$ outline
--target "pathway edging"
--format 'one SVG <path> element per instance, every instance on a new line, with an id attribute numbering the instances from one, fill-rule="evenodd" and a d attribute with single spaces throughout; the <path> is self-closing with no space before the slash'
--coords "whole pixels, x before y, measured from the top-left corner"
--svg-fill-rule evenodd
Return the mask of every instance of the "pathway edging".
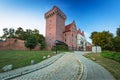
<path id="1" fill-rule="evenodd" d="M 83 64 L 84 70 L 82 75 L 81 80 L 115 80 L 115 79 L 109 71 L 108 71 L 103 67 L 97 63 L 96 63 L 91 60 L 89 60 L 89 59 L 84 57 L 83 54 L 86 52 L 79 52 L 78 51 L 74 52 L 75 54 L 78 58 Z"/>
<path id="2" fill-rule="evenodd" d="M 81 67 L 80 75 L 79 75 L 77 80 L 81 80 L 82 76 L 83 76 L 83 72 L 84 72 L 84 67 L 83 67 L 83 63 L 77 57 L 76 58 L 80 65 Z M 76 55 L 75 55 L 76 56 Z"/>
<path id="3" fill-rule="evenodd" d="M 40 69 L 42 69 L 52 64 L 56 61 L 65 54 L 63 53 L 58 55 L 61 55 L 59 57 L 54 59 L 46 65 L 42 65 L 40 68 L 40 66 L 33 69 L 28 69 L 24 70 L 20 72 L 18 71 L 17 74 L 15 70 L 16 70 L 23 69 L 21 68 L 10 71 L 2 73 L 0 73 L 0 80 L 8 80 L 16 77 L 30 73 L 36 71 Z M 27 68 L 27 67 L 30 68 L 29 67 L 37 65 L 36 63 L 35 65 L 31 65 L 26 67 L 24 67 L 22 68 Z M 9 74 L 6 73 L 10 72 L 14 71 L 15 71 L 15 73 Z M 2 77 L 2 74 L 6 74 L 4 75 Z M 54 57 L 55 57 L 55 56 L 54 55 Z"/>

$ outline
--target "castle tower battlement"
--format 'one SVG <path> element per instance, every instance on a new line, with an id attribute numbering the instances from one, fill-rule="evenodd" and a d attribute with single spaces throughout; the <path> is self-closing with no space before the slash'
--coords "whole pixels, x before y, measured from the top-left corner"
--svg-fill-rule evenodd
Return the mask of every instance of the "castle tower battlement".
<path id="1" fill-rule="evenodd" d="M 45 13 L 45 17 L 46 19 L 52 16 L 57 15 L 64 19 L 66 19 L 66 15 L 56 6 L 55 5 L 52 9 Z"/>

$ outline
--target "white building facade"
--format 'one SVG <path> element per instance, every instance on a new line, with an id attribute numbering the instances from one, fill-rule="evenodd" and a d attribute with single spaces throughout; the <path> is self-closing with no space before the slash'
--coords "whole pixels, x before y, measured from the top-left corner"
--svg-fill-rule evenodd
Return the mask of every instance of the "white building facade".
<path id="1" fill-rule="evenodd" d="M 77 50 L 84 51 L 86 51 L 86 40 L 83 30 L 81 33 L 80 28 L 77 32 Z"/>

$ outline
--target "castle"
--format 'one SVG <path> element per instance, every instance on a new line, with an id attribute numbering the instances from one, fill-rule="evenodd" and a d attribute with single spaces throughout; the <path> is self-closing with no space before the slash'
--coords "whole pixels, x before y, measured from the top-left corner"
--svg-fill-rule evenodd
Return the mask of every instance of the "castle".
<path id="1" fill-rule="evenodd" d="M 68 45 L 69 50 L 81 50 L 86 51 L 91 50 L 92 46 L 88 41 L 87 43 L 84 33 L 84 31 L 81 31 L 79 28 L 77 31 L 76 25 L 74 20 L 72 23 L 71 23 L 67 25 L 65 25 L 66 17 L 66 16 L 58 7 L 54 6 L 52 9 L 45 13 L 46 25 L 46 34 L 45 38 L 46 42 L 47 50 L 51 50 L 51 49 L 55 44 L 53 43 L 57 40 L 61 41 L 62 42 L 63 42 Z M 24 45 L 24 41 L 16 39 L 7 39 L 6 41 L 2 42 L 0 40 L 0 50 L 10 50 L 8 49 L 13 50 L 28 50 Z M 40 47 L 38 46 L 33 50 L 40 50 Z"/>
<path id="2" fill-rule="evenodd" d="M 45 35 L 46 41 L 46 45 L 48 50 L 50 50 L 54 45 L 55 40 L 58 40 L 63 42 L 67 44 L 70 50 L 87 50 L 85 49 L 91 47 L 91 45 L 87 42 L 85 38 L 84 31 L 81 32 L 80 29 L 78 31 L 76 27 L 75 21 L 74 21 L 71 23 L 67 25 L 65 25 L 66 18 L 67 18 L 65 14 L 56 6 L 55 5 L 52 9 L 45 13 L 46 25 L 46 29 L 45 33 L 46 31 L 46 37 Z"/>

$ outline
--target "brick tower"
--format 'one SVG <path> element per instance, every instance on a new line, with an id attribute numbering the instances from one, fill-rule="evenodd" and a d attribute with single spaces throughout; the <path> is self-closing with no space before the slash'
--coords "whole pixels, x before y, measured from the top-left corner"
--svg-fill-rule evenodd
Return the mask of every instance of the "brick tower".
<path id="1" fill-rule="evenodd" d="M 51 10 L 46 13 L 45 12 L 46 26 L 46 45 L 48 50 L 50 50 L 54 44 L 54 41 L 57 40 L 64 42 L 64 37 L 63 33 L 65 30 L 65 24 L 66 16 L 58 7 L 54 6 Z"/>

